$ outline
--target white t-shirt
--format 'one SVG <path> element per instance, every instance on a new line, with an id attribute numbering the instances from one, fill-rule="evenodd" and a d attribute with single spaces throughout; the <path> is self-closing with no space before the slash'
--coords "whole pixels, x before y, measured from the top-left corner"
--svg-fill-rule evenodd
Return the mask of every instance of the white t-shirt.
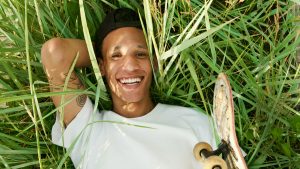
<path id="1" fill-rule="evenodd" d="M 183 169 L 198 169 L 202 168 L 200 163 L 196 161 L 193 155 L 193 146 L 200 141 L 208 142 L 215 148 L 215 140 L 213 134 L 212 120 L 207 115 L 198 112 L 193 109 L 184 107 L 161 104 L 157 104 L 153 110 L 144 116 L 135 118 L 125 118 L 111 111 L 93 111 L 94 107 L 90 99 L 88 99 L 82 109 L 69 125 L 66 129 L 61 128 L 61 123 L 58 116 L 52 130 L 52 143 L 65 147 L 70 153 L 71 158 L 76 168 L 89 169 Z"/>

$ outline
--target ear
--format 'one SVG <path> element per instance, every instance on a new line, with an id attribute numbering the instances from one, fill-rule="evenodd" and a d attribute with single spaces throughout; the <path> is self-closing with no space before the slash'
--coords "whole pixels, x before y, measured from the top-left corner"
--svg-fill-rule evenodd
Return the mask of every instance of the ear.
<path id="1" fill-rule="evenodd" d="M 105 67 L 104 60 L 103 59 L 99 59 L 99 66 L 100 72 L 102 76 L 105 76 Z"/>

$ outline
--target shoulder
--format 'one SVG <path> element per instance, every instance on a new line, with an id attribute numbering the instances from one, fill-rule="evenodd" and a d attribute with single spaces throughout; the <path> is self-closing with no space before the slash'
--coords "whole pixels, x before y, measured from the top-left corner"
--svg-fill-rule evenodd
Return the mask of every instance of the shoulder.
<path id="1" fill-rule="evenodd" d="M 71 127 L 69 126 L 73 126 L 82 125 L 82 127 L 83 127 L 88 124 L 93 122 L 94 121 L 101 120 L 102 116 L 102 115 L 99 111 L 97 107 L 96 108 L 92 100 L 88 97 L 87 96 L 85 103 L 84 103 L 82 108 L 79 112 L 67 127 L 67 129 Z M 76 126 L 75 128 L 77 128 Z"/>
<path id="2" fill-rule="evenodd" d="M 185 107 L 176 105 L 172 105 L 159 103 L 158 106 L 159 106 L 161 111 L 166 112 L 172 112 L 175 116 L 175 114 L 180 115 L 193 115 L 197 116 L 206 117 L 208 116 L 203 110 L 190 107 Z"/>
<path id="3" fill-rule="evenodd" d="M 190 128 L 195 134 L 199 140 L 209 140 L 212 138 L 213 128 L 213 120 L 209 114 L 204 111 L 203 110 L 194 108 L 188 107 L 179 106 L 175 105 L 159 104 L 161 112 L 159 113 L 166 119 L 167 119 L 173 123 L 176 123 L 177 126 L 181 126 L 186 128 Z"/>
<path id="4" fill-rule="evenodd" d="M 181 106 L 164 104 L 159 103 L 158 105 L 159 107 L 159 113 L 161 117 L 167 118 L 178 121 L 179 120 L 186 123 L 190 125 L 198 125 L 200 124 L 205 125 L 209 125 L 211 122 L 211 117 L 204 111 L 203 110 L 189 107 L 185 107 Z"/>

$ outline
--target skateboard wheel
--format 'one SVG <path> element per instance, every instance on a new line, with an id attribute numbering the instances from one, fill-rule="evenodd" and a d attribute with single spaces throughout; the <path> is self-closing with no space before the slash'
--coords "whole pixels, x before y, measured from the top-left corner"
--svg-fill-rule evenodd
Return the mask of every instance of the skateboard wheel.
<path id="1" fill-rule="evenodd" d="M 204 142 L 200 142 L 195 145 L 193 150 L 194 156 L 195 157 L 197 161 L 202 161 L 207 157 L 203 157 L 201 154 L 202 149 L 203 150 L 212 151 L 212 148 L 208 143 Z"/>
<path id="2" fill-rule="evenodd" d="M 207 158 L 204 163 L 204 169 L 227 169 L 227 165 L 226 163 L 221 157 L 217 156 L 211 156 Z"/>

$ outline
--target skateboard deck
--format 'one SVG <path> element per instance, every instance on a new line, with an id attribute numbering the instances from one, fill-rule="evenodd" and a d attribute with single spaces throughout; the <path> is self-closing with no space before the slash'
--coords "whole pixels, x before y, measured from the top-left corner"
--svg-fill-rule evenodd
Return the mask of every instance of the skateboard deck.
<path id="1" fill-rule="evenodd" d="M 218 147 L 218 149 L 213 151 L 211 147 L 207 143 L 201 142 L 195 145 L 194 152 L 196 159 L 202 161 L 205 169 L 210 169 L 216 167 L 223 169 L 229 168 L 230 169 L 247 169 L 245 161 L 239 145 L 237 139 L 235 131 L 234 108 L 231 86 L 227 77 L 224 73 L 220 73 L 218 77 L 215 84 L 213 103 L 213 111 L 212 115 L 217 133 L 222 143 Z M 222 159 L 218 156 L 222 153 Z"/>

